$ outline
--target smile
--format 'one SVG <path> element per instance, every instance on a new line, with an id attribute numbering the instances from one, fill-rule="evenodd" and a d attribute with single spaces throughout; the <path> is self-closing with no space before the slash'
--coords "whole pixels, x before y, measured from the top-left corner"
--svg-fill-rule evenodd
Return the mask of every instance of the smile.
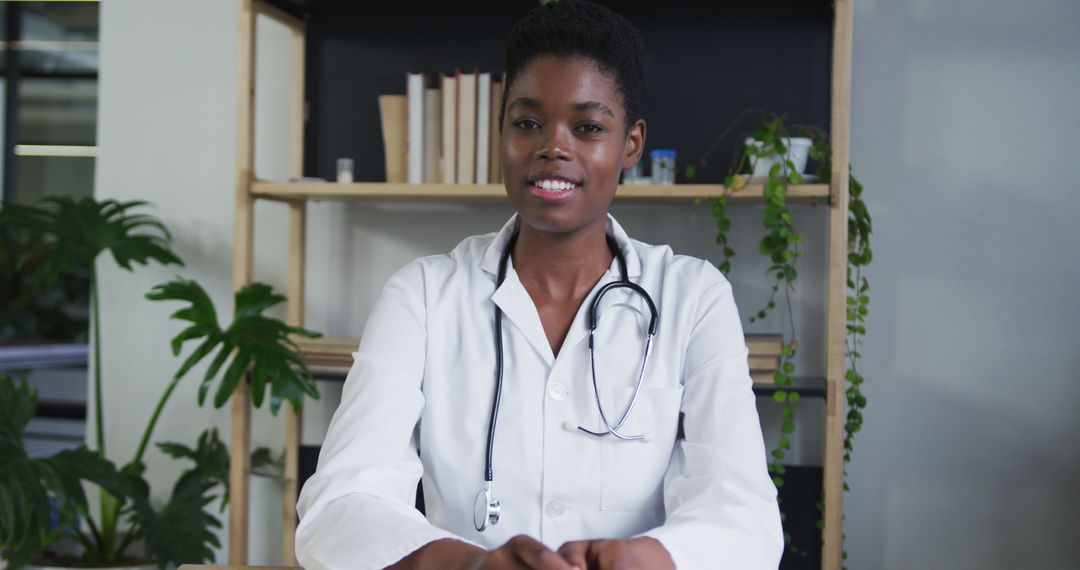
<path id="1" fill-rule="evenodd" d="M 533 181 L 529 187 L 532 193 L 539 199 L 543 201 L 556 203 L 566 201 L 579 191 L 580 185 L 568 181 L 552 179 L 542 179 Z"/>

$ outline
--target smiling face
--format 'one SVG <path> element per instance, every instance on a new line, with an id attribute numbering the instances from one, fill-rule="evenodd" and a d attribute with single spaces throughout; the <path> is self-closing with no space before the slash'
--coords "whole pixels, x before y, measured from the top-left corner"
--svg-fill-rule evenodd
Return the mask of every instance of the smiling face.
<path id="1" fill-rule="evenodd" d="M 640 159 L 645 140 L 645 121 L 639 120 L 627 131 L 622 98 L 613 76 L 588 59 L 579 57 L 562 58 L 545 54 L 532 60 L 513 81 L 506 97 L 507 105 L 501 132 L 501 156 L 504 181 L 510 201 L 521 217 L 522 223 L 542 232 L 570 234 L 605 223 L 608 208 L 614 196 L 622 169 L 630 167 Z"/>

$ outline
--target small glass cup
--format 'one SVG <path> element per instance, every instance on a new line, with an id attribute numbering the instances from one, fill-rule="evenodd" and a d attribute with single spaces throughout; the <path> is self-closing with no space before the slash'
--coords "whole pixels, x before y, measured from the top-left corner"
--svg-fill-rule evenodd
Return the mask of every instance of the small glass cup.
<path id="1" fill-rule="evenodd" d="M 653 184 L 658 184 L 669 185 L 675 183 L 676 150 L 668 149 L 660 149 L 651 151 L 650 155 L 651 159 L 651 178 Z"/>
<path id="2" fill-rule="evenodd" d="M 352 183 L 354 179 L 353 174 L 354 163 L 352 158 L 338 158 L 336 162 L 337 166 L 337 176 L 336 178 L 338 183 Z"/>

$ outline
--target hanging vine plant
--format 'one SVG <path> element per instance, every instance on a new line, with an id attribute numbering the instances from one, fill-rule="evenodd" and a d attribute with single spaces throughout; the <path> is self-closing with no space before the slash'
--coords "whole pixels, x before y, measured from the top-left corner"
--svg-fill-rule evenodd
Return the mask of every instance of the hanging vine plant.
<path id="1" fill-rule="evenodd" d="M 778 295 L 782 288 L 791 333 L 790 340 L 782 345 L 780 367 L 773 377 L 777 389 L 772 396 L 779 405 L 782 418 L 781 434 L 770 456 L 769 471 L 777 488 L 784 485 L 785 468 L 782 462 L 791 446 L 791 436 L 795 431 L 794 406 L 801 399 L 794 387 L 795 358 L 798 346 L 791 300 L 798 274 L 797 263 L 802 254 L 803 237 L 796 228 L 787 207 L 789 184 L 803 184 L 804 178 L 793 161 L 790 145 L 793 135 L 810 138 L 809 158 L 818 164 L 818 179 L 830 179 L 832 151 L 827 133 L 818 127 L 784 124 L 785 117 L 757 109 L 748 109 L 740 114 L 721 134 L 697 164 L 706 167 L 708 157 L 746 116 L 756 114 L 762 117 L 758 124 L 743 137 L 747 142 L 734 157 L 723 183 L 726 192 L 710 202 L 717 225 L 716 243 L 721 247 L 721 259 L 717 266 L 724 274 L 730 274 L 734 252 L 727 235 L 732 225 L 726 211 L 729 196 L 746 188 L 751 172 L 760 161 L 772 163 L 762 183 L 764 207 L 762 222 L 766 232 L 759 244 L 759 251 L 769 259 L 771 264 L 766 271 L 771 281 L 771 294 L 765 305 L 751 314 L 750 323 L 763 319 L 776 307 Z M 844 490 L 849 490 L 846 468 L 852 457 L 854 436 L 861 428 L 867 400 L 861 389 L 865 379 L 858 370 L 869 300 L 869 283 L 862 271 L 872 260 L 869 238 L 872 228 L 871 218 L 862 196 L 862 184 L 851 175 L 849 182 L 848 255 L 846 309 L 846 396 L 848 408 L 845 426 L 844 457 Z M 693 179 L 697 165 L 686 167 L 685 178 Z M 793 549 L 790 534 L 785 531 L 785 542 Z M 824 495 L 817 505 L 823 514 Z M 823 516 L 817 523 L 819 530 L 824 528 Z"/>

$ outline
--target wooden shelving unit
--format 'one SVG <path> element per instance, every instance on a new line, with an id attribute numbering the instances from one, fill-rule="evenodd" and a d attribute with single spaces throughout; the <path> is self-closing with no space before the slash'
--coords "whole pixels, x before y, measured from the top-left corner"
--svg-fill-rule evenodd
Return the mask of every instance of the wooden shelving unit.
<path id="1" fill-rule="evenodd" d="M 370 182 L 342 184 L 327 182 L 280 182 L 258 181 L 251 186 L 251 192 L 255 197 L 286 201 L 327 200 L 360 200 L 369 199 L 390 200 L 459 201 L 463 200 L 506 201 L 505 190 L 503 184 L 417 184 Z M 761 184 L 752 183 L 734 193 L 721 185 L 707 184 L 645 185 L 619 185 L 615 201 L 666 201 L 682 199 L 714 198 L 726 193 L 732 200 L 761 201 L 763 188 Z M 829 185 L 824 184 L 790 185 L 788 196 L 790 200 L 801 201 L 823 200 L 830 197 Z"/>
<path id="2" fill-rule="evenodd" d="M 304 160 L 303 136 L 306 108 L 304 88 L 306 29 L 303 21 L 262 0 L 236 0 L 238 7 L 237 140 L 236 206 L 233 285 L 236 291 L 252 280 L 254 201 L 260 199 L 283 201 L 289 206 L 288 297 L 287 322 L 303 326 L 306 217 L 308 201 L 326 200 L 373 201 L 395 200 L 468 202 L 504 200 L 503 185 L 396 184 L 373 182 L 342 184 L 326 182 L 277 182 L 257 180 L 254 176 L 255 24 L 257 16 L 269 17 L 292 30 L 294 81 L 292 93 L 292 132 L 289 177 L 301 178 Z M 845 415 L 844 392 L 848 193 L 852 19 L 852 0 L 835 0 L 833 21 L 830 126 L 833 155 L 831 178 L 828 183 L 795 185 L 788 189 L 791 200 L 829 204 L 828 287 L 826 334 L 826 378 L 810 378 L 797 390 L 808 396 L 826 397 L 824 473 L 825 523 L 822 568 L 837 570 L 842 567 L 843 448 Z M 243 383 L 233 397 L 230 471 L 229 564 L 247 564 L 251 418 L 250 394 Z M 285 444 L 283 564 L 296 565 L 293 548 L 301 418 L 285 405 Z M 616 201 L 669 202 L 715 197 L 727 192 L 721 185 L 629 185 L 620 187 Z M 737 202 L 754 203 L 762 200 L 762 186 L 752 182 L 746 187 L 729 195 Z M 761 387 L 758 394 L 769 394 L 768 387 Z"/>

